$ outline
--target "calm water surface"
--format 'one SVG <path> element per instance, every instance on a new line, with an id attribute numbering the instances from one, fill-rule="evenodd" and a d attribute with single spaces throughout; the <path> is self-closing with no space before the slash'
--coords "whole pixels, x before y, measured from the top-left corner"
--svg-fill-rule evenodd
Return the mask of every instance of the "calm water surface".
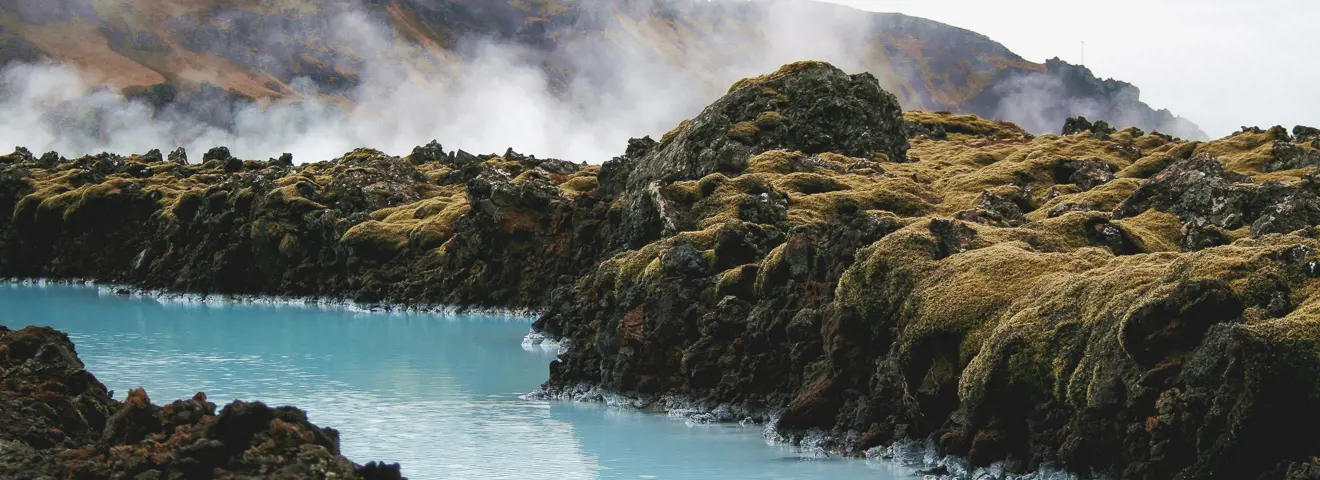
<path id="1" fill-rule="evenodd" d="M 87 367 L 121 399 L 127 390 L 141 385 L 158 405 L 203 391 L 219 406 L 238 398 L 307 409 L 312 422 L 340 430 L 343 454 L 360 463 L 375 459 L 401 463 L 409 478 L 628 479 L 909 479 L 908 470 L 887 463 L 809 458 L 788 448 L 766 444 L 760 427 L 691 426 L 672 418 L 595 405 L 520 399 L 543 381 L 554 353 L 520 346 L 531 321 L 518 318 L 360 313 L 338 308 L 236 304 L 175 303 L 105 294 L 92 287 L 22 285 L 0 285 L 0 323 L 15 329 L 31 324 L 46 325 L 68 332 Z"/>

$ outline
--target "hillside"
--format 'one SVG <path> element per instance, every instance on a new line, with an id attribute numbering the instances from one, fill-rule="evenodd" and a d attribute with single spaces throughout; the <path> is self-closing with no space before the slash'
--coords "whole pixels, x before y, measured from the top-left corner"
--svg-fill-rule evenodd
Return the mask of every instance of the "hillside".
<path id="1" fill-rule="evenodd" d="M 9 62 L 48 59 L 74 65 L 95 84 L 109 86 L 159 108 L 172 104 L 188 116 L 231 129 L 234 106 L 250 100 L 296 101 L 314 99 L 340 104 L 379 101 L 379 92 L 399 90 L 401 77 L 424 85 L 482 70 L 473 64 L 529 65 L 544 75 L 542 87 L 580 110 L 575 115 L 597 118 L 625 104 L 654 119 L 632 129 L 644 129 L 673 124 L 718 97 L 735 80 L 794 61 L 812 59 L 831 61 L 848 71 L 869 71 L 910 110 L 965 112 L 1018 123 L 1037 134 L 1054 131 L 1068 116 L 1080 115 L 1197 140 L 1206 137 L 1194 124 L 1139 102 L 1139 90 L 1127 83 L 1097 80 L 1088 70 L 1055 60 L 1041 64 L 1026 61 L 986 36 L 932 21 L 896 14 L 868 13 L 834 5 L 792 0 L 735 1 L 461 0 L 283 0 L 273 1 L 57 0 L 46 2 L 0 0 L 0 57 Z M 652 104 L 654 97 L 664 98 L 664 108 Z"/>

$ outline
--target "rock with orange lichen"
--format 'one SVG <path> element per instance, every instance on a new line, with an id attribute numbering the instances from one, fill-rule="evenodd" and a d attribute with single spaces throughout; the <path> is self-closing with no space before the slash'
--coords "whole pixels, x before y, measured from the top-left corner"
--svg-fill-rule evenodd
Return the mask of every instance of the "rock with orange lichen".
<path id="1" fill-rule="evenodd" d="M 292 407 L 271 408 L 259 402 L 235 401 L 216 414 L 216 406 L 201 393 L 188 400 L 179 400 L 163 407 L 152 404 L 144 389 L 132 389 L 123 402 L 113 400 L 105 387 L 83 368 L 67 335 L 49 328 L 30 327 L 13 332 L 0 325 L 0 443 L 0 478 L 261 478 L 297 479 L 312 478 L 401 479 L 398 464 L 355 464 L 339 454 L 338 431 L 310 424 L 304 412 Z"/>

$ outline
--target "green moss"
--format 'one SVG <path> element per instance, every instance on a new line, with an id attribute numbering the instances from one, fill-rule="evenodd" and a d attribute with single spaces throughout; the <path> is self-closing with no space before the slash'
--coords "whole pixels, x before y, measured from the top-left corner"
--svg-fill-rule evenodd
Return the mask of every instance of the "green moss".
<path id="1" fill-rule="evenodd" d="M 671 142 L 674 138 L 691 124 L 691 120 L 683 120 L 673 129 L 663 135 L 659 145 L 666 145 Z"/>
<path id="2" fill-rule="evenodd" d="M 764 258 L 758 266 L 757 272 L 757 276 L 754 282 L 753 287 L 757 295 L 764 295 L 770 293 L 770 289 L 773 285 L 775 275 L 780 275 L 782 271 L 786 270 L 785 261 L 785 251 L 788 245 L 784 243 L 771 250 Z"/>
<path id="3" fill-rule="evenodd" d="M 1053 397 L 1077 408 L 1093 407 L 1107 397 L 1113 378 L 1120 378 L 1132 362 L 1119 334 L 1133 307 L 1166 298 L 1182 282 L 1219 278 L 1240 293 L 1259 283 L 1260 271 L 1277 271 L 1270 277 L 1317 286 L 1294 291 L 1309 298 L 1320 284 L 1298 272 L 1287 274 L 1274 257 L 1297 245 L 1311 245 L 1316 241 L 1295 236 L 1248 237 L 1231 245 L 1190 253 L 1175 253 L 1178 223 L 1167 214 L 1152 212 L 1118 222 L 1152 251 L 1169 250 L 1165 253 L 1115 256 L 1105 249 L 1088 246 L 1081 228 L 1105 216 L 1104 212 L 1071 213 L 1018 228 L 998 228 L 965 223 L 974 233 L 965 250 L 943 257 L 929 221 L 916 222 L 857 252 L 857 262 L 845 272 L 836 289 L 837 306 L 858 313 L 876 332 L 896 328 L 900 358 L 905 362 L 931 362 L 931 345 L 955 345 L 956 364 L 964 366 L 959 383 L 959 398 L 973 411 L 980 402 L 1007 389 L 1040 398 Z M 780 266 L 783 250 L 776 250 L 761 265 L 762 277 Z M 1319 306 L 1305 304 L 1287 318 L 1297 319 L 1320 310 Z M 928 365 L 932 373 L 940 367 Z"/>
<path id="4" fill-rule="evenodd" d="M 927 191 L 920 186 L 906 179 L 872 179 L 860 180 L 864 177 L 841 176 L 834 180 L 847 188 L 811 194 L 790 194 L 789 220 L 791 224 L 801 224 L 830 221 L 845 211 L 881 210 L 895 213 L 901 216 L 918 216 L 931 212 L 934 208 Z M 852 180 L 851 184 L 842 184 L 839 180 L 847 181 Z"/>
<path id="5" fill-rule="evenodd" d="M 1027 215 L 1028 219 L 1039 220 L 1044 219 L 1050 210 L 1063 205 L 1083 206 L 1085 210 L 1102 211 L 1108 212 L 1112 211 L 1135 191 L 1140 184 L 1140 180 L 1131 178 L 1119 178 L 1085 192 L 1074 186 L 1055 190 L 1060 194 L 1044 202 L 1039 208 Z"/>
<path id="6" fill-rule="evenodd" d="M 761 86 L 763 84 L 773 80 L 785 77 L 794 73 L 810 69 L 834 69 L 834 67 L 828 63 L 819 61 L 800 61 L 784 65 L 772 74 L 755 77 L 746 78 L 739 80 L 732 85 L 729 90 L 730 93 L 744 88 Z"/>
<path id="7" fill-rule="evenodd" d="M 914 139 L 909 154 L 921 162 L 884 164 L 888 175 L 912 178 L 916 182 L 930 184 L 934 194 L 943 200 L 938 210 L 940 214 L 949 215 L 975 207 L 982 191 L 1015 186 L 1031 194 L 1031 206 L 1023 213 L 1029 213 L 1049 201 L 1050 193 L 1059 182 L 1056 175 L 1063 163 L 1072 159 L 1087 159 L 1107 164 L 1117 171 L 1133 163 L 1122 151 L 1111 148 L 1113 143 L 1086 136 L 1044 136 L 1030 140 L 963 142 Z M 1031 218 L 1044 218 L 1042 214 Z"/>
<path id="8" fill-rule="evenodd" d="M 756 121 L 747 121 L 734 124 L 728 128 L 727 134 L 730 138 L 749 145 L 755 143 L 757 135 L 761 132 Z"/>
<path id="9" fill-rule="evenodd" d="M 792 173 L 772 180 L 773 185 L 778 189 L 789 192 L 809 195 L 850 189 L 850 186 L 833 177 L 814 173 Z"/>
<path id="10" fill-rule="evenodd" d="M 760 113 L 755 121 L 755 125 L 761 129 L 769 130 L 777 127 L 787 121 L 787 118 L 778 112 L 770 111 Z"/>
<path id="11" fill-rule="evenodd" d="M 362 161 L 377 158 L 385 157 L 386 155 L 377 150 L 369 148 L 357 148 L 340 158 L 345 161 Z"/>
<path id="12" fill-rule="evenodd" d="M 570 192 L 581 193 L 589 192 L 598 188 L 598 177 L 594 176 L 575 176 L 571 177 L 561 185 L 563 189 Z"/>
<path id="13" fill-rule="evenodd" d="M 1137 216 L 1114 221 L 1114 223 L 1122 227 L 1134 236 L 1138 241 L 1143 251 L 1150 252 L 1179 252 L 1183 228 L 1182 222 L 1174 214 L 1153 210 L 1149 210 Z"/>
<path id="14" fill-rule="evenodd" d="M 793 172 L 793 165 L 796 160 L 803 157 L 802 153 L 783 151 L 785 150 L 770 150 L 754 156 L 748 160 L 748 166 L 745 173 L 769 173 L 786 174 Z"/>
<path id="15" fill-rule="evenodd" d="M 759 266 L 755 264 L 749 264 L 736 267 L 721 273 L 718 282 L 715 287 L 715 294 L 718 299 L 731 295 L 747 299 L 752 297 L 758 276 Z"/>
<path id="16" fill-rule="evenodd" d="M 348 230 L 340 239 L 340 243 L 356 251 L 375 257 L 391 257 L 404 248 L 407 244 L 413 225 L 394 223 L 388 223 L 372 220 L 357 225 Z"/>
<path id="17" fill-rule="evenodd" d="M 264 207 L 268 212 L 293 215 L 299 215 L 313 211 L 327 209 L 325 205 L 306 198 L 300 193 L 296 184 L 286 186 L 272 191 L 267 195 Z"/>
<path id="18" fill-rule="evenodd" d="M 984 119 L 978 116 L 969 114 L 954 114 L 947 112 L 936 112 L 908 111 L 904 114 L 904 121 L 930 126 L 940 126 L 951 135 L 950 140 L 965 140 L 969 137 L 982 137 L 990 139 L 1028 139 L 1032 137 L 1029 133 L 1013 123 Z"/>
<path id="19" fill-rule="evenodd" d="M 1217 158 L 1224 164 L 1226 169 L 1239 173 L 1247 174 L 1260 173 L 1265 162 L 1272 158 L 1272 148 L 1274 137 L 1269 131 L 1259 133 L 1244 132 L 1199 145 L 1195 152 L 1196 155 L 1208 154 Z"/>

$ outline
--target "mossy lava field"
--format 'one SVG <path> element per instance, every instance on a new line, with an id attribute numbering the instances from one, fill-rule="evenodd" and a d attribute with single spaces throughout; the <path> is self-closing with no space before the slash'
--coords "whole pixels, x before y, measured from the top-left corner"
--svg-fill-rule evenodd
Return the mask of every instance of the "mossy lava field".
<path id="1" fill-rule="evenodd" d="M 535 329 L 567 346 L 550 368 L 543 395 L 590 400 L 610 391 L 661 407 L 679 399 L 704 408 L 714 420 L 765 419 L 789 440 L 825 438 L 828 449 L 854 456 L 901 441 L 928 441 L 942 453 L 1019 473 L 1050 467 L 1120 478 L 1320 478 L 1320 312 L 1320 129 L 1251 128 L 1207 143 L 1072 118 L 1059 134 L 1033 136 L 1012 124 L 947 113 L 905 112 L 870 74 L 849 75 L 824 63 L 805 62 L 735 84 L 728 94 L 659 139 L 633 139 L 602 166 L 518 154 L 474 155 L 429 143 L 400 158 L 363 148 L 329 161 L 295 164 L 289 159 L 239 160 L 220 147 L 189 164 L 186 151 L 72 158 L 21 150 L 0 158 L 0 277 L 80 278 L 157 289 L 203 293 L 335 297 L 382 305 L 442 305 L 535 312 Z"/>

